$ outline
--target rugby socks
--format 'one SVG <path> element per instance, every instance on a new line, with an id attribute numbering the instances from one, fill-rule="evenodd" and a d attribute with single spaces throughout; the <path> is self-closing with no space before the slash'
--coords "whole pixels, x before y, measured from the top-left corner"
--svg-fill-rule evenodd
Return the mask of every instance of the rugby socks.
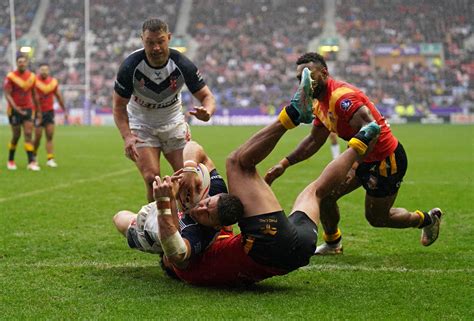
<path id="1" fill-rule="evenodd" d="M 299 113 L 292 105 L 288 105 L 283 108 L 278 117 L 278 118 L 281 123 L 286 129 L 290 129 L 294 128 L 300 124 L 299 120 L 298 122 L 299 117 Z"/>
<path id="2" fill-rule="evenodd" d="M 432 223 L 432 219 L 430 215 L 426 212 L 423 212 L 419 210 L 416 210 L 415 213 L 419 215 L 419 224 L 417 227 L 421 229 L 431 224 Z"/>
<path id="3" fill-rule="evenodd" d="M 336 244 L 340 242 L 342 238 L 342 234 L 339 228 L 338 228 L 336 232 L 337 233 L 330 234 L 326 234 L 326 232 L 323 233 L 323 238 L 326 244 Z"/>
<path id="4" fill-rule="evenodd" d="M 28 163 L 34 162 L 35 160 L 34 151 L 34 147 L 32 143 L 25 143 L 24 146 L 25 150 L 27 154 L 28 159 Z"/>
<path id="5" fill-rule="evenodd" d="M 11 143 L 9 143 L 8 146 L 9 152 L 9 156 L 8 160 L 10 161 L 14 161 L 15 154 L 16 150 L 16 145 L 15 145 Z"/>
<path id="6" fill-rule="evenodd" d="M 54 159 L 54 154 L 52 153 L 48 153 L 47 156 L 47 160 L 49 160 Z"/>

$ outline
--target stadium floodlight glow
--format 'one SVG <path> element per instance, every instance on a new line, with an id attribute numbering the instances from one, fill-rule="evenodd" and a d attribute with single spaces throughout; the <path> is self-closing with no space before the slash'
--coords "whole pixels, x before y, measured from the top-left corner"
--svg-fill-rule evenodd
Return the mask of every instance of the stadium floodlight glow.
<path id="1" fill-rule="evenodd" d="M 30 53 L 32 50 L 33 49 L 29 46 L 23 46 L 20 48 L 20 52 L 25 53 Z"/>
<path id="2" fill-rule="evenodd" d="M 336 52 L 340 51 L 339 50 L 339 46 L 331 46 L 331 51 Z"/>

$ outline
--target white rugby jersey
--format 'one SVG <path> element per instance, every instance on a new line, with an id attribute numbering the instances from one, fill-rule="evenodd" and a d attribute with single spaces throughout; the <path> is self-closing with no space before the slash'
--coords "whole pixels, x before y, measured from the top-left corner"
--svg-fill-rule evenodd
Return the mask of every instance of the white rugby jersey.
<path id="1" fill-rule="evenodd" d="M 191 93 L 195 93 L 201 89 L 206 85 L 197 67 L 186 57 L 178 51 L 174 49 L 170 49 L 170 55 L 166 64 L 158 68 L 153 68 L 148 62 L 143 48 L 129 55 L 120 66 L 115 83 L 114 89 L 117 94 L 125 98 L 130 98 L 127 108 L 129 118 L 130 128 L 135 129 L 143 127 L 148 127 L 155 128 L 162 125 L 184 121 L 184 116 L 182 110 L 181 91 L 185 83 Z"/>

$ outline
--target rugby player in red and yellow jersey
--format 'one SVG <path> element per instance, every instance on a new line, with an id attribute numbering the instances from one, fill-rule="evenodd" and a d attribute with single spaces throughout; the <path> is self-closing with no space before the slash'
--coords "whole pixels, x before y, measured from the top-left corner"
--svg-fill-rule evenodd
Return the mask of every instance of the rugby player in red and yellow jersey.
<path id="1" fill-rule="evenodd" d="M 19 55 L 16 60 L 17 66 L 16 70 L 8 73 L 4 81 L 4 91 L 8 103 L 7 112 L 12 131 L 12 138 L 8 146 L 9 150 L 9 156 L 7 166 L 8 170 L 16 170 L 17 168 L 14 159 L 17 144 L 21 134 L 21 129 L 23 125 L 24 137 L 24 147 L 27 153 L 28 161 L 27 170 L 39 171 L 40 169 L 35 161 L 33 151 L 34 149 L 32 141 L 33 123 L 34 114 L 38 107 L 34 91 L 34 87 L 36 79 L 35 74 L 28 70 L 28 57 Z"/>
<path id="2" fill-rule="evenodd" d="M 60 107 L 65 113 L 66 111 L 63 98 L 59 90 L 59 85 L 57 79 L 50 76 L 49 64 L 43 62 L 39 67 L 39 74 L 36 79 L 35 90 L 39 103 L 42 117 L 35 119 L 35 126 L 34 153 L 36 157 L 42 136 L 43 128 L 46 135 L 46 144 L 47 160 L 46 165 L 50 167 L 57 167 L 57 164 L 54 159 L 54 151 L 53 140 L 55 120 L 54 103 L 54 97 L 56 97 Z"/>
<path id="3" fill-rule="evenodd" d="M 387 122 L 375 106 L 364 93 L 357 88 L 347 83 L 333 79 L 329 75 L 327 64 L 322 56 L 316 53 L 306 53 L 297 60 L 297 78 L 300 79 L 304 67 L 310 68 L 313 81 L 313 112 L 315 116 L 311 132 L 298 146 L 295 150 L 268 171 L 265 177 L 266 182 L 270 184 L 278 177 L 282 175 L 287 167 L 307 159 L 316 153 L 325 142 L 330 132 L 335 133 L 341 138 L 348 141 L 359 131 L 361 127 L 375 120 L 381 129 L 380 136 L 371 153 L 360 163 L 355 163 L 353 167 L 347 176 L 347 180 L 321 201 L 321 211 L 320 216 L 324 231 L 324 236 L 325 243 L 318 247 L 315 254 L 337 254 L 342 253 L 342 238 L 338 223 L 340 219 L 339 211 L 336 201 L 341 197 L 362 186 L 366 189 L 365 212 L 366 219 L 374 227 L 406 228 L 415 227 L 422 229 L 421 243 L 425 246 L 432 244 L 438 237 L 440 220 L 442 213 L 438 207 L 426 212 L 418 211 L 409 211 L 403 208 L 392 208 L 407 168 L 407 158 L 403 146 L 393 135 Z"/>

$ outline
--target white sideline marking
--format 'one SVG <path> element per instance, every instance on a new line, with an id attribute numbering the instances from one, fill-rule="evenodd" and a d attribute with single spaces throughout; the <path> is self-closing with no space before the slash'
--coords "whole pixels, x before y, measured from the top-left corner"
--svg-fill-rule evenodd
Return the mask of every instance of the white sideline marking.
<path id="1" fill-rule="evenodd" d="M 92 261 L 85 261 L 83 262 L 73 262 L 67 263 L 61 262 L 57 263 L 45 262 L 25 263 L 21 263 L 5 264 L 4 267 L 25 268 L 96 268 L 101 269 L 122 268 L 127 267 L 140 268 L 155 267 L 159 267 L 158 261 L 153 264 L 146 264 L 133 262 L 121 263 L 111 263 Z"/>
<path id="2" fill-rule="evenodd" d="M 303 267 L 299 270 L 308 271 L 316 270 L 321 271 L 332 271 L 355 272 L 359 271 L 364 272 L 377 272 L 400 273 L 424 273 L 441 274 L 464 273 L 473 273 L 474 269 L 469 268 L 463 269 L 413 269 L 401 267 L 371 267 L 362 265 L 334 264 L 317 264 Z M 56 263 L 45 262 L 21 263 L 5 264 L 4 267 L 25 268 L 96 268 L 100 269 L 123 268 L 127 267 L 138 268 L 159 267 L 158 261 L 152 264 L 146 263 L 129 262 L 123 263 L 111 263 L 92 261 L 85 261 L 83 262 L 74 262 L 66 263 L 62 262 Z"/>
<path id="3" fill-rule="evenodd" d="M 43 193 L 49 192 L 55 190 L 66 188 L 76 185 L 104 179 L 110 177 L 119 176 L 137 170 L 135 169 L 127 169 L 91 178 L 79 179 L 72 181 L 68 183 L 59 184 L 55 186 L 52 186 L 48 188 L 36 190 L 28 192 L 18 194 L 8 197 L 0 198 L 0 203 L 23 198 Z"/>
<path id="4" fill-rule="evenodd" d="M 301 267 L 300 270 L 309 270 L 332 271 L 352 271 L 373 272 L 408 273 L 420 273 L 418 272 L 426 273 L 439 274 L 462 273 L 470 273 L 474 272 L 474 269 L 466 268 L 468 269 L 426 269 L 422 268 L 418 269 L 414 269 L 401 267 L 371 267 L 362 265 L 334 264 L 315 264 L 317 265 L 312 265 Z"/>

